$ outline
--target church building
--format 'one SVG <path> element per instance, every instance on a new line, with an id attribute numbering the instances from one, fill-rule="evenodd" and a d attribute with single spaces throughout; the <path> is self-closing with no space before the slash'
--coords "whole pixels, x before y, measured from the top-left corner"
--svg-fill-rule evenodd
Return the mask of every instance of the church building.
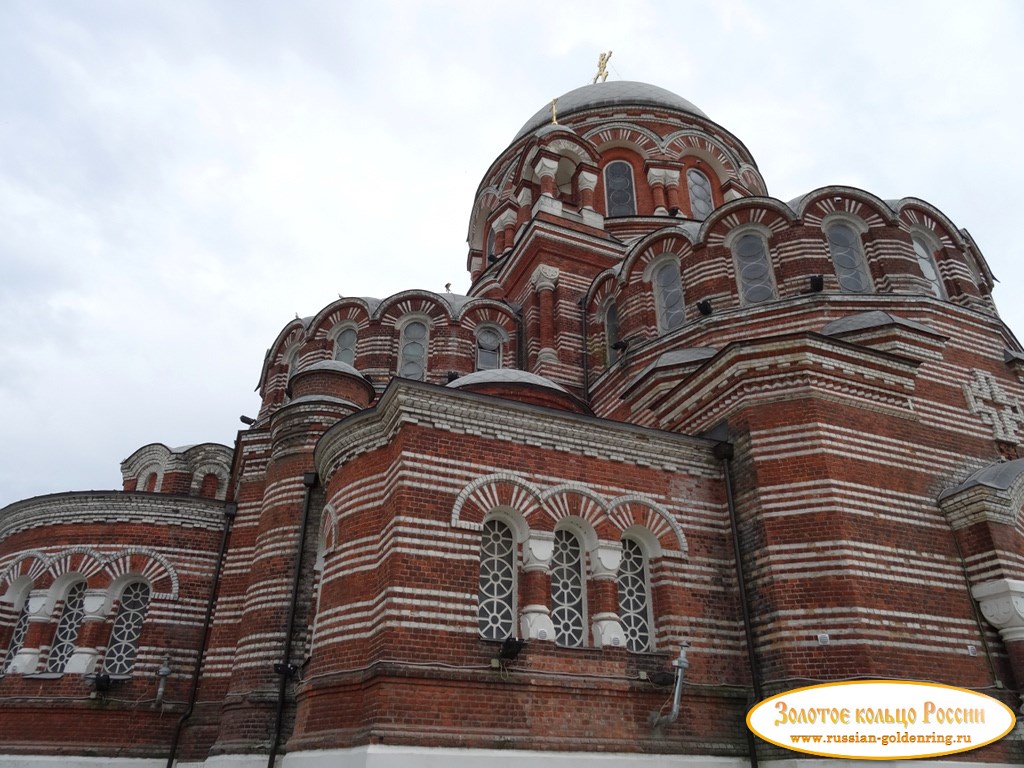
<path id="1" fill-rule="evenodd" d="M 260 407 L 231 445 L 143 446 L 121 463 L 122 490 L 45 494 L 0 508 L 0 767 L 401 768 L 553 768 L 583 765 L 726 768 L 840 763 L 776 747 L 747 731 L 746 712 L 766 696 L 823 682 L 886 679 L 935 682 L 985 693 L 1019 712 L 1024 675 L 1024 351 L 992 303 L 993 274 L 970 234 L 922 198 L 883 200 L 862 189 L 826 185 L 788 202 L 773 198 L 743 141 L 685 99 L 651 84 L 617 81 L 578 87 L 530 116 L 484 173 L 468 216 L 468 295 L 412 289 L 384 298 L 345 297 L 281 327 L 259 368 Z M 955 755 L 957 766 L 1024 764 L 1024 732 L 1020 727 L 990 745 Z"/>

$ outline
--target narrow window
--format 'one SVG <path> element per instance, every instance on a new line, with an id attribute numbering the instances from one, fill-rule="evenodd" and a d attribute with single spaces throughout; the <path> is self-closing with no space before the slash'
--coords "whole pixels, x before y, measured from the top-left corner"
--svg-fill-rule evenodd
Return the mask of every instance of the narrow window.
<path id="1" fill-rule="evenodd" d="M 494 260 L 496 256 L 495 252 L 496 236 L 496 232 L 493 228 L 489 228 L 488 232 L 486 250 L 487 251 L 486 255 L 489 262 Z"/>
<path id="2" fill-rule="evenodd" d="M 29 603 L 26 596 L 22 610 L 14 627 L 11 639 L 4 661 L 3 665 L 0 671 L 8 672 L 15 658 L 22 648 L 26 637 L 29 623 Z"/>
<path id="3" fill-rule="evenodd" d="M 604 171 L 605 187 L 608 215 L 610 217 L 636 215 L 636 205 L 631 165 L 624 161 L 616 161 L 608 164 Z"/>
<path id="4" fill-rule="evenodd" d="M 114 622 L 104 661 L 104 672 L 114 675 L 126 675 L 131 673 L 135 659 L 144 618 L 149 603 L 151 591 L 149 586 L 143 582 L 135 582 L 126 586 L 122 593 L 119 610 Z"/>
<path id="5" fill-rule="evenodd" d="M 154 472 L 148 475 L 144 486 L 144 490 L 148 492 L 155 492 L 157 484 L 158 478 L 157 474 Z"/>
<path id="6" fill-rule="evenodd" d="M 399 369 L 398 375 L 404 378 L 422 381 L 425 377 L 427 350 L 427 327 L 423 322 L 413 321 L 406 324 L 403 328 Z"/>
<path id="7" fill-rule="evenodd" d="M 853 228 L 843 223 L 835 223 L 827 229 L 827 237 L 836 274 L 842 291 L 852 293 L 863 293 L 871 290 L 871 282 L 860 244 L 860 237 Z"/>
<path id="8" fill-rule="evenodd" d="M 511 528 L 496 519 L 484 523 L 481 541 L 478 618 L 480 637 L 493 640 L 502 640 L 515 635 L 515 573 L 514 564 L 515 546 Z"/>
<path id="9" fill-rule="evenodd" d="M 556 643 L 563 646 L 578 647 L 584 645 L 585 625 L 582 560 L 582 553 L 578 538 L 569 531 L 562 529 L 555 532 L 553 556 L 551 563 L 551 595 L 553 606 L 551 616 L 554 627 Z"/>
<path id="10" fill-rule="evenodd" d="M 77 638 L 84 615 L 84 599 L 86 588 L 86 581 L 79 581 L 72 585 L 68 591 L 54 637 L 53 643 L 47 658 L 47 672 L 63 672 L 76 647 Z"/>
<path id="11" fill-rule="evenodd" d="M 335 340 L 334 356 L 335 360 L 349 365 L 354 367 L 357 336 L 356 330 L 351 327 L 347 327 L 338 334 Z"/>
<path id="12" fill-rule="evenodd" d="M 741 297 L 745 303 L 758 303 L 771 299 L 775 296 L 767 250 L 763 239 L 754 233 L 740 236 L 734 246 Z"/>
<path id="13" fill-rule="evenodd" d="M 945 298 L 945 294 L 933 253 L 924 240 L 915 235 L 912 239 L 914 248 L 923 276 L 928 280 L 931 285 L 931 291 L 934 296 L 941 299 Z"/>
<path id="14" fill-rule="evenodd" d="M 619 322 L 615 303 L 610 303 L 607 308 L 605 314 L 605 325 L 606 347 L 607 360 L 609 366 L 615 363 L 618 359 L 619 355 L 619 350 L 614 347 L 619 341 Z"/>
<path id="15" fill-rule="evenodd" d="M 502 338 L 498 331 L 490 327 L 483 327 L 476 333 L 477 353 L 477 370 L 484 370 L 501 368 L 501 348 Z"/>
<path id="16" fill-rule="evenodd" d="M 654 275 L 655 296 L 659 328 L 660 333 L 666 333 L 680 327 L 684 321 L 684 305 L 680 274 L 678 266 L 674 261 L 668 261 L 657 269 Z"/>
<path id="17" fill-rule="evenodd" d="M 710 181 L 704 173 L 692 168 L 687 171 L 687 184 L 692 218 L 703 221 L 713 209 L 713 199 Z"/>
<path id="18" fill-rule="evenodd" d="M 622 557 L 617 575 L 618 589 L 619 619 L 626 638 L 626 648 L 634 653 L 651 650 L 650 614 L 650 603 L 645 561 L 643 552 L 637 542 L 630 539 L 622 539 Z"/>

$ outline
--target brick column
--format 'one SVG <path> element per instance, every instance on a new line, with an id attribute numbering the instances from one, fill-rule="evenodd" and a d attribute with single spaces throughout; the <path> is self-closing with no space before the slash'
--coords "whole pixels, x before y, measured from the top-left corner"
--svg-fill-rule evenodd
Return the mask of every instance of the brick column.
<path id="1" fill-rule="evenodd" d="M 559 271 L 553 267 L 542 265 L 535 270 L 532 278 L 539 305 L 539 324 L 538 333 L 540 344 L 537 360 L 537 367 L 547 364 L 558 364 L 558 355 L 555 348 L 554 292 L 558 281 Z"/>
<path id="2" fill-rule="evenodd" d="M 671 170 L 665 170 L 665 186 L 667 197 L 667 204 L 669 209 L 676 208 L 681 210 L 680 199 L 680 175 L 679 171 Z"/>
<path id="3" fill-rule="evenodd" d="M 590 553 L 592 572 L 590 586 L 590 603 L 593 609 L 592 630 L 594 645 L 599 648 L 604 646 L 625 647 L 625 636 L 618 615 L 617 573 L 621 559 L 621 545 L 616 542 L 601 542 Z"/>
<path id="4" fill-rule="evenodd" d="M 534 215 L 540 210 L 560 217 L 562 211 L 562 204 L 558 197 L 558 191 L 555 179 L 558 163 L 558 156 L 547 153 L 539 153 L 535 159 L 533 169 L 540 182 L 541 193 L 534 206 Z"/>
<path id="5" fill-rule="evenodd" d="M 523 547 L 523 576 L 521 582 L 521 601 L 520 629 L 523 639 L 554 641 L 555 635 L 548 605 L 550 598 L 550 562 L 553 551 L 553 534 L 533 530 Z"/>

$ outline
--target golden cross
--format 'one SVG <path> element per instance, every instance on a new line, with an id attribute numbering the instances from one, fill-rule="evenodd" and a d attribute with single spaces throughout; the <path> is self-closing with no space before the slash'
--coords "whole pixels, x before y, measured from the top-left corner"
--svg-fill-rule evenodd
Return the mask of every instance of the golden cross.
<path id="1" fill-rule="evenodd" d="M 606 53 L 600 53 L 598 61 L 598 70 L 592 84 L 596 84 L 599 79 L 602 83 L 606 81 L 608 74 L 606 67 L 607 63 L 612 55 L 612 51 L 610 50 Z"/>

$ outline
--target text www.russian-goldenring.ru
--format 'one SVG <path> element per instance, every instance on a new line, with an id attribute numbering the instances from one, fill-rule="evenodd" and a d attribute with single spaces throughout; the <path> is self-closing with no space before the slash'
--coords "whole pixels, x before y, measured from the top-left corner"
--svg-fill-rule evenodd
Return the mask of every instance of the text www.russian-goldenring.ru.
<path id="1" fill-rule="evenodd" d="M 955 744 L 971 744 L 971 736 L 967 734 L 913 734 L 905 732 L 879 735 L 857 733 L 845 734 L 790 735 L 791 743 L 796 744 L 879 744 L 884 747 L 894 744 L 916 743 L 921 744 L 941 744 L 947 746 Z"/>

